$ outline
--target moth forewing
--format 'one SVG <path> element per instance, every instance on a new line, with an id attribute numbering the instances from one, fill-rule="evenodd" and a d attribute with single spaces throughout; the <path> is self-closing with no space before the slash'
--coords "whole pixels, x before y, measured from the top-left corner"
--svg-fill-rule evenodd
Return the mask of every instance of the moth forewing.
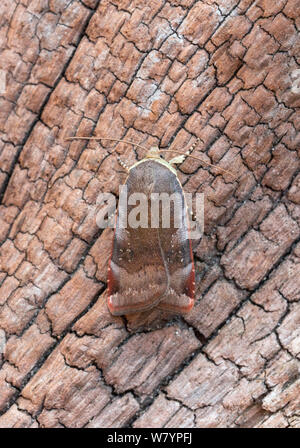
<path id="1" fill-rule="evenodd" d="M 143 194 L 146 199 L 142 208 L 147 209 L 147 217 L 142 220 L 143 226 L 130 225 L 127 218 L 128 226 L 124 230 L 119 223 L 126 221 L 123 215 L 124 211 L 130 216 L 135 206 L 133 201 L 128 200 L 127 210 L 119 206 L 108 273 L 108 306 L 112 314 L 119 315 L 145 311 L 157 306 L 171 312 L 182 313 L 189 312 L 194 303 L 195 276 L 193 259 L 184 194 L 175 170 L 169 163 L 154 155 L 138 162 L 130 169 L 125 184 L 127 188 L 128 199 L 132 195 Z M 170 207 L 168 212 L 166 203 Z M 148 220 L 148 226 L 144 225 Z"/>

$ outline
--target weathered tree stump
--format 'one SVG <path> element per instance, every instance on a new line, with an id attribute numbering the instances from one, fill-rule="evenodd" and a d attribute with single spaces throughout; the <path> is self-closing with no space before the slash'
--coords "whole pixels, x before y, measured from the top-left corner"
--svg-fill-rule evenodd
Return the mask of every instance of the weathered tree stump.
<path id="1" fill-rule="evenodd" d="M 0 385 L 1 427 L 300 427 L 300 388 L 299 367 L 300 343 L 300 218 L 299 129 L 300 83 L 299 50 L 300 5 L 298 0 L 168 0 L 133 1 L 125 0 L 13 0 L 1 2 L 0 115 L 1 142 L 0 169 L 1 204 L 0 209 Z M 205 193 L 205 233 L 195 252 L 197 275 L 197 302 L 191 313 L 182 318 L 152 312 L 124 318 L 110 316 L 105 301 L 107 266 L 113 230 L 99 230 L 94 217 L 98 192 L 118 192 L 118 185 L 125 179 L 116 162 L 117 152 L 131 163 L 143 153 L 127 145 L 81 141 L 68 142 L 64 138 L 76 135 L 97 135 L 125 138 L 149 146 L 183 148 L 197 137 L 201 139 L 195 154 L 216 165 L 231 171 L 235 179 L 188 158 L 178 169 L 185 191 Z"/>

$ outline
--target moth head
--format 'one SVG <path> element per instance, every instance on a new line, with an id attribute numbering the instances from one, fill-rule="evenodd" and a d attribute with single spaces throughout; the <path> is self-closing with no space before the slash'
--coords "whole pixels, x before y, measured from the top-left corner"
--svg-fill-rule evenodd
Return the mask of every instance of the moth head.
<path id="1" fill-rule="evenodd" d="M 158 147 L 154 146 L 150 148 L 147 152 L 145 157 L 148 158 L 160 158 L 160 151 Z"/>

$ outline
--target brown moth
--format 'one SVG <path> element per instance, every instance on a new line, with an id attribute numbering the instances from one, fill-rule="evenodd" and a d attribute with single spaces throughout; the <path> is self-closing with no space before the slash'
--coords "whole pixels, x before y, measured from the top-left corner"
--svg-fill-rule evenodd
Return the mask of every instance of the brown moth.
<path id="1" fill-rule="evenodd" d="M 175 170 L 172 165 L 159 157 L 159 153 L 153 150 L 148 152 L 145 158 L 131 167 L 125 183 L 128 189 L 128 196 L 137 192 L 145 193 L 150 209 L 151 194 L 156 193 L 178 194 L 178 209 L 184 224 L 182 228 L 176 228 L 174 224 L 174 203 L 171 210 L 169 228 L 162 228 L 162 220 L 160 215 L 158 228 L 144 228 L 120 227 L 120 221 L 126 212 L 129 216 L 133 206 L 128 205 L 127 213 L 122 204 L 119 205 L 112 250 L 108 271 L 108 306 L 112 314 L 117 315 L 147 310 L 157 306 L 163 309 L 180 313 L 189 311 L 194 304 L 195 284 L 195 274 L 192 250 L 186 220 L 186 210 L 183 192 Z"/>
<path id="2" fill-rule="evenodd" d="M 189 312 L 193 307 L 195 299 L 195 273 L 191 241 L 189 235 L 188 217 L 184 193 L 173 164 L 184 162 L 185 157 L 189 156 L 201 160 L 197 157 L 189 155 L 199 141 L 197 140 L 186 153 L 174 151 L 182 156 L 173 158 L 168 162 L 160 157 L 160 153 L 170 151 L 153 148 L 147 151 L 145 158 L 137 162 L 130 168 L 118 158 L 120 164 L 127 170 L 128 174 L 125 184 L 128 198 L 141 193 L 147 198 L 145 207 L 147 219 L 146 226 L 129 225 L 128 219 L 134 208 L 133 204 L 124 203 L 120 201 L 117 215 L 111 255 L 108 268 L 108 293 L 107 304 L 110 311 L 113 315 L 121 315 L 149 310 L 155 307 L 180 314 Z M 154 227 L 152 222 L 151 209 L 153 197 L 161 194 L 165 194 L 175 199 L 170 204 L 169 226 L 165 226 L 162 217 L 162 213 L 158 213 L 158 219 Z M 102 138 L 106 140 L 120 141 L 141 146 L 124 140 Z M 181 226 L 175 225 L 178 218 Z M 73 137 L 83 139 L 89 137 Z M 89 139 L 103 139 L 97 137 Z"/>

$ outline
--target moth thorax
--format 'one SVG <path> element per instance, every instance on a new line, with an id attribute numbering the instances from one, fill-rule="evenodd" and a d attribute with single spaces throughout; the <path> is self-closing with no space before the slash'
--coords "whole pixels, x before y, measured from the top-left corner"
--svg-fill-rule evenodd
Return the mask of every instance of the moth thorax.
<path id="1" fill-rule="evenodd" d="M 155 146 L 154 146 L 150 148 L 146 155 L 146 158 L 159 158 L 159 148 Z"/>

